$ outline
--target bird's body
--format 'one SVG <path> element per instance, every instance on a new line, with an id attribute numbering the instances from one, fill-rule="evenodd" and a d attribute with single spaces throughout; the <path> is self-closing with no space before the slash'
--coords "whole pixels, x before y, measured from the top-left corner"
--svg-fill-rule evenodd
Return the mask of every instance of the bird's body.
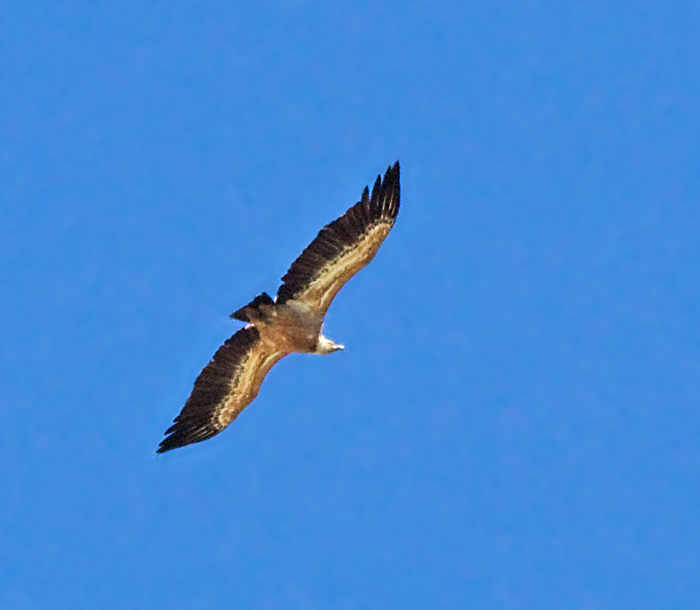
<path id="1" fill-rule="evenodd" d="M 325 314 L 332 300 L 345 283 L 372 260 L 394 224 L 400 201 L 399 162 L 387 170 L 383 181 L 378 177 L 371 195 L 366 188 L 360 201 L 342 216 L 325 227 L 294 262 L 284 277 L 274 300 L 264 292 L 230 316 L 248 324 L 222 345 L 197 379 L 190 397 L 161 442 L 158 453 L 207 439 L 217 434 L 232 422 L 242 410 L 254 400 L 265 376 L 278 361 L 292 353 L 328 354 L 344 348 L 321 335 Z"/>
<path id="2" fill-rule="evenodd" d="M 329 340 L 321 335 L 323 319 L 319 314 L 298 301 L 289 301 L 283 304 L 264 304 L 259 306 L 259 312 L 252 312 L 248 320 L 260 331 L 261 341 L 270 346 L 270 349 L 278 349 L 287 353 L 314 353 L 323 354 L 328 353 L 327 348 Z"/>

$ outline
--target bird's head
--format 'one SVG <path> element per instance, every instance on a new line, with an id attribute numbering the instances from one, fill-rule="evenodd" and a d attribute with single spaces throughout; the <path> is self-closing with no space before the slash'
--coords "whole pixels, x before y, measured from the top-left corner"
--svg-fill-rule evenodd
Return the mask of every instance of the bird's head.
<path id="1" fill-rule="evenodd" d="M 321 354 L 323 355 L 327 354 L 344 349 L 344 345 L 337 344 L 320 334 L 316 352 L 317 354 Z"/>

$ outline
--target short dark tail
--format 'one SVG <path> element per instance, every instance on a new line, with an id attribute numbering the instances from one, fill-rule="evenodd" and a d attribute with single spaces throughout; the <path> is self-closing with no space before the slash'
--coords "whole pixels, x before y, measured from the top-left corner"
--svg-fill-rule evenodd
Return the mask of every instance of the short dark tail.
<path id="1" fill-rule="evenodd" d="M 263 317 L 260 311 L 260 305 L 275 305 L 274 301 L 267 293 L 263 292 L 263 293 L 254 298 L 250 303 L 230 315 L 230 317 L 239 320 L 246 322 L 252 322 L 249 315 L 253 312 L 258 312 L 259 317 Z"/>

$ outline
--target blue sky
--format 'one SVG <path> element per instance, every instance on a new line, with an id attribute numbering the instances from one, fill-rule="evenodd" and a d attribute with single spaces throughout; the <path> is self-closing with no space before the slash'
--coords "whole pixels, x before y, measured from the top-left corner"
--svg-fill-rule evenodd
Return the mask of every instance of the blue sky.
<path id="1" fill-rule="evenodd" d="M 28 2 L 0 7 L 0 397 L 0 534 L 0 608 L 142 608 L 442 608 L 611 610 L 700 607 L 700 492 L 700 302 L 699 8 L 692 2 L 308 2 Z M 356 202 L 363 188 L 398 158 L 402 164 L 402 208 L 395 228 L 373 263 L 342 290 L 326 318 L 326 333 L 348 349 L 328 357 L 290 356 L 271 371 L 255 403 L 216 439 L 155 458 L 154 450 L 216 348 L 239 326 L 226 316 L 263 290 L 274 292 L 284 271 L 318 230 Z"/>

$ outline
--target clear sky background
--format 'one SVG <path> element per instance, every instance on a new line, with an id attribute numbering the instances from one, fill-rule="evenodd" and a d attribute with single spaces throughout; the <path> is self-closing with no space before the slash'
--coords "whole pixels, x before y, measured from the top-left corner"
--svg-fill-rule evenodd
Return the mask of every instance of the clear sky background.
<path id="1" fill-rule="evenodd" d="M 39 2 L 2 2 L 0 18 L 0 609 L 142 608 L 619 610 L 700 607 L 700 8 L 694 2 L 432 2 L 416 0 L 377 2 Z M 153 453 L 215 349 L 240 326 L 226 316 L 263 290 L 273 293 L 288 266 L 320 229 L 357 201 L 363 188 L 398 158 L 402 164 L 402 207 L 394 230 L 373 263 L 342 290 L 326 318 L 327 334 L 348 349 L 326 357 L 292 355 L 273 368 L 253 405 L 217 438 L 158 457 Z"/>

